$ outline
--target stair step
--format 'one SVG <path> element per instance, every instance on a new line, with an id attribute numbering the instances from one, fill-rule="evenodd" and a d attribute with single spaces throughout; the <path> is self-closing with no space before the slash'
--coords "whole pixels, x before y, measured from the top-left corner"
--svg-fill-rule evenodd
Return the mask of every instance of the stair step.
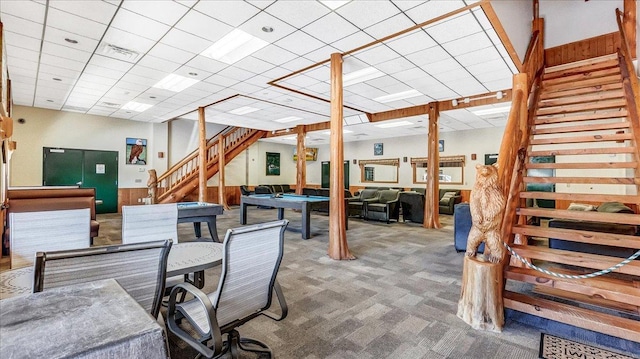
<path id="1" fill-rule="evenodd" d="M 614 59 L 581 65 L 559 70 L 554 71 L 550 72 L 545 71 L 543 76 L 543 80 L 547 80 L 562 77 L 586 73 L 602 69 L 613 68 L 619 68 L 619 63 L 618 58 Z"/>
<path id="2" fill-rule="evenodd" d="M 560 133 L 583 132 L 593 131 L 612 130 L 626 129 L 630 128 L 629 122 L 625 122 L 603 123 L 599 124 L 583 125 L 576 125 L 560 127 L 540 128 L 535 128 L 531 131 L 533 135 L 556 134 Z"/>
<path id="3" fill-rule="evenodd" d="M 591 71 L 572 75 L 564 76 L 556 78 L 542 80 L 542 85 L 543 91 L 546 86 L 558 85 L 557 84 L 579 81 L 586 79 L 593 79 L 615 75 L 620 75 L 620 67 L 610 68 Z"/>
<path id="4" fill-rule="evenodd" d="M 640 237 L 634 236 L 600 232 L 560 228 L 550 228 L 528 225 L 514 225 L 512 229 L 513 233 L 527 236 L 531 236 L 547 238 L 553 238 L 582 243 L 605 245 L 628 248 L 640 249 Z M 530 246 L 524 246 L 522 247 L 542 248 L 546 250 L 555 250 L 546 247 Z M 618 259 L 614 264 L 623 260 Z M 638 262 L 639 268 L 640 271 L 640 262 Z M 581 252 L 574 253 L 585 254 Z M 530 256 L 523 256 L 528 258 Z"/>
<path id="5" fill-rule="evenodd" d="M 620 109 L 622 110 L 605 111 L 601 111 L 592 113 L 582 114 L 576 114 L 565 116 L 566 115 L 556 116 L 538 116 L 535 121 L 535 125 L 539 125 L 561 123 L 570 122 L 587 121 L 604 119 L 621 118 L 625 118 L 629 115 L 626 109 Z"/>
<path id="6" fill-rule="evenodd" d="M 541 92 L 543 94 L 554 92 L 588 87 L 613 83 L 622 83 L 622 78 L 620 74 L 615 74 L 607 76 L 595 78 L 590 78 L 581 80 L 577 80 L 572 82 L 567 82 L 555 84 L 548 84 L 542 87 Z"/>
<path id="7" fill-rule="evenodd" d="M 510 247 L 522 257 L 581 267 L 601 270 L 609 268 L 621 262 L 624 258 L 606 256 L 586 253 L 555 249 L 537 246 L 525 245 L 517 245 L 515 244 Z M 616 273 L 622 273 L 636 276 L 640 275 L 640 261 L 631 261 L 631 262 L 615 270 Z M 514 226 L 514 233 L 516 233 L 516 229 Z"/>
<path id="8" fill-rule="evenodd" d="M 544 199 L 551 200 L 565 200 L 579 202 L 579 201 L 594 202 L 610 202 L 633 203 L 640 203 L 640 195 L 621 195 L 605 194 L 583 193 L 568 193 L 550 192 L 522 191 L 520 194 L 520 198 Z"/>
<path id="9" fill-rule="evenodd" d="M 574 162 L 572 163 L 526 163 L 525 166 L 526 169 L 600 169 L 623 168 L 637 168 L 638 166 L 637 162 Z"/>
<path id="10" fill-rule="evenodd" d="M 624 318 L 619 316 L 602 313 L 567 304 L 560 303 L 549 300 L 539 298 L 535 298 L 522 294 L 509 291 L 505 291 L 503 295 L 504 306 L 514 310 L 571 325 L 621 338 L 636 342 L 640 342 L 640 322 L 636 320 Z"/>
<path id="11" fill-rule="evenodd" d="M 636 225 L 640 225 L 640 215 L 625 213 L 612 213 L 592 211 L 578 211 L 558 209 L 528 207 L 524 208 L 518 208 L 516 211 L 517 215 L 544 217 L 545 218 L 552 218 L 567 219 L 582 220 L 598 222 Z M 640 237 L 636 237 L 638 242 L 640 241 Z"/>
<path id="12" fill-rule="evenodd" d="M 505 272 L 506 278 L 536 285 L 555 288 L 568 291 L 586 294 L 617 302 L 628 303 L 635 306 L 640 306 L 640 287 L 635 287 L 632 282 L 603 276 L 586 279 L 565 279 L 549 275 L 532 269 L 509 266 Z M 585 273 L 584 271 L 572 270 L 554 267 L 547 267 L 548 270 L 558 273 L 570 275 L 580 275 Z"/>
<path id="13" fill-rule="evenodd" d="M 539 103 L 539 108 L 543 108 L 566 105 L 573 104 L 579 104 L 609 99 L 620 98 L 624 98 L 624 92 L 621 87 L 620 89 L 609 90 L 607 91 L 593 92 L 586 94 L 573 95 L 560 97 L 556 97 L 543 100 L 541 99 Z"/>
<path id="14" fill-rule="evenodd" d="M 612 54 L 595 57 L 577 61 L 569 63 L 566 63 L 550 67 L 545 67 L 545 74 L 564 70 L 581 66 L 600 63 L 619 58 L 618 57 L 617 54 L 613 53 Z"/>
<path id="15" fill-rule="evenodd" d="M 582 155 L 605 154 L 630 154 L 635 153 L 635 147 L 614 147 L 612 148 L 596 148 L 564 149 L 543 150 L 535 151 L 528 151 L 528 157 L 550 156 L 573 155 Z"/>
<path id="16" fill-rule="evenodd" d="M 615 108 L 619 108 L 626 107 L 626 100 L 623 98 L 618 98 L 614 99 L 611 99 L 591 102 L 578 104 L 555 106 L 553 107 L 546 107 L 538 109 L 536 114 L 539 116 L 543 115 L 560 114 L 579 112 L 594 110 L 599 110 Z"/>
<path id="17" fill-rule="evenodd" d="M 622 89 L 622 85 L 620 81 L 620 83 L 612 83 L 601 85 L 596 85 L 592 86 L 553 92 L 546 92 L 540 94 L 540 100 L 546 100 L 554 98 L 560 98 L 591 93 L 598 93 L 598 92 L 614 90 Z"/>
<path id="18" fill-rule="evenodd" d="M 547 286 L 537 285 L 533 289 L 533 293 L 544 295 L 548 297 L 553 297 L 576 302 L 583 303 L 602 308 L 608 309 L 612 309 L 636 315 L 640 313 L 639 306 L 628 304 L 628 302 L 621 302 L 601 297 L 600 294 L 594 295 L 587 293 L 578 293 L 571 291 L 564 290 Z"/>
<path id="19" fill-rule="evenodd" d="M 571 143 L 582 143 L 605 142 L 610 141 L 614 142 L 634 139 L 631 133 L 623 133 L 621 134 L 609 134 L 585 136 L 576 136 L 535 139 L 532 139 L 530 143 L 532 145 L 564 144 Z"/>
<path id="20" fill-rule="evenodd" d="M 640 179 L 638 178 L 623 177 L 619 178 L 609 177 L 523 177 L 523 183 L 560 183 L 583 184 L 595 184 L 630 185 L 640 185 Z"/>

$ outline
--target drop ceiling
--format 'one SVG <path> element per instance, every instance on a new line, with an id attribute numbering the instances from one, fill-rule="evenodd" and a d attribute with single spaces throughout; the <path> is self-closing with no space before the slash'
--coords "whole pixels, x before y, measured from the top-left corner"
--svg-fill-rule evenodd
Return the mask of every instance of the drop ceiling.
<path id="1" fill-rule="evenodd" d="M 180 117 L 196 119 L 195 109 L 206 105 L 206 120 L 213 123 L 269 130 L 285 130 L 299 125 L 328 121 L 330 105 L 321 99 L 329 99 L 329 56 L 336 52 L 345 53 L 343 67 L 345 78 L 351 73 L 372 67 L 377 72 L 373 78 L 357 80 L 344 88 L 345 141 L 371 139 L 426 133 L 426 115 L 392 121 L 409 121 L 405 127 L 380 128 L 368 122 L 366 114 L 508 89 L 516 68 L 480 6 L 474 6 L 443 19 L 361 49 L 356 49 L 440 16 L 477 3 L 472 0 L 390 1 L 344 1 L 340 2 L 304 1 L 96 1 L 15 1 L 1 0 L 0 9 L 14 104 L 157 123 Z M 231 64 L 205 56 L 203 52 L 237 28 L 263 42 L 263 47 Z M 478 116 L 466 108 L 441 113 L 440 131 L 452 131 L 505 125 L 506 113 Z M 198 82 L 179 92 L 153 87 L 170 73 Z M 152 106 L 141 112 L 122 108 L 129 102 Z M 328 136 L 318 132 L 310 135 L 317 144 L 328 142 Z M 241 115 L 231 112 L 244 106 L 257 110 Z M 397 100 L 389 99 L 399 93 L 410 93 L 411 97 Z"/>

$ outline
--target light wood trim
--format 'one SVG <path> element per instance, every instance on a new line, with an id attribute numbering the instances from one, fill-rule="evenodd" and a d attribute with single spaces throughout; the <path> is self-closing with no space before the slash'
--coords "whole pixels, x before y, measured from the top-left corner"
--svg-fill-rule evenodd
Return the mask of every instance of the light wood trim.
<path id="1" fill-rule="evenodd" d="M 596 91 L 606 91 L 613 90 L 622 89 L 621 83 L 612 83 L 608 84 L 600 85 L 588 87 L 575 89 L 570 89 L 561 91 L 553 92 L 546 92 L 540 96 L 542 101 L 546 100 L 566 97 L 584 94 L 592 93 Z"/>
<path id="2" fill-rule="evenodd" d="M 296 164 L 296 193 L 302 196 L 303 189 L 306 185 L 306 153 L 305 138 L 306 134 L 304 125 L 300 125 L 296 127 L 297 139 L 296 146 L 296 150 L 298 154 Z"/>
<path id="3" fill-rule="evenodd" d="M 560 183 L 583 184 L 604 184 L 627 185 L 634 185 L 640 183 L 640 178 L 635 178 L 625 177 L 621 178 L 607 177 L 524 177 L 523 180 L 526 183 Z"/>
<path id="4" fill-rule="evenodd" d="M 535 129 L 532 131 L 533 135 L 541 135 L 554 134 L 565 133 L 582 132 L 597 131 L 610 130 L 625 129 L 629 129 L 630 126 L 628 122 L 618 122 L 614 123 L 610 123 L 576 126 L 570 126 L 549 128 L 539 129 Z"/>
<path id="5" fill-rule="evenodd" d="M 543 100 L 539 103 L 541 108 L 558 106 L 571 104 L 582 103 L 605 100 L 608 99 L 619 98 L 625 95 L 624 94 L 622 88 L 613 90 L 605 91 L 601 91 L 596 93 L 575 95 L 569 96 L 557 97 L 549 99 Z"/>
<path id="6" fill-rule="evenodd" d="M 225 195 L 226 191 L 225 184 L 225 177 L 226 155 L 225 137 L 222 133 L 218 137 L 218 150 L 219 148 L 218 157 L 219 169 L 218 173 L 219 177 L 218 190 L 218 204 L 222 205 L 225 210 L 229 210 L 230 209 L 227 203 L 226 197 Z"/>
<path id="7" fill-rule="evenodd" d="M 630 282 L 613 278 L 601 277 L 586 279 L 565 279 L 549 275 L 532 269 L 517 267 L 509 267 L 505 272 L 505 278 L 512 280 L 516 280 L 540 286 L 568 291 L 593 296 L 598 296 L 605 299 L 622 303 L 628 303 L 634 306 L 640 305 L 640 287 L 636 287 Z M 545 269 L 555 272 L 570 275 L 580 275 L 585 273 L 579 271 L 555 267 Z"/>
<path id="8" fill-rule="evenodd" d="M 535 125 L 540 125 L 562 123 L 568 122 L 585 121 L 601 119 L 619 118 L 623 118 L 627 116 L 629 112 L 625 109 L 617 111 L 606 111 L 602 112 L 583 115 L 552 116 L 551 115 L 545 116 L 537 116 L 537 119 L 535 121 Z"/>
<path id="9" fill-rule="evenodd" d="M 526 168 L 529 169 L 551 168 L 556 169 L 593 169 L 616 168 L 635 168 L 638 166 L 637 162 L 584 162 L 580 163 L 530 163 L 526 164 Z"/>
<path id="10" fill-rule="evenodd" d="M 553 67 L 564 64 L 615 53 L 620 44 L 620 40 L 619 31 L 605 34 L 550 48 L 545 50 L 545 64 L 549 67 Z"/>
<path id="11" fill-rule="evenodd" d="M 439 175 L 439 148 L 438 143 L 439 130 L 438 126 L 439 112 L 438 102 L 429 103 L 430 108 L 429 115 L 427 152 L 432 160 L 428 162 L 427 171 L 427 182 L 425 196 L 425 204 L 423 224 L 423 228 L 433 228 L 437 229 L 442 228 L 439 219 L 439 179 Z"/>
<path id="12" fill-rule="evenodd" d="M 602 142 L 607 142 L 605 141 L 614 142 L 628 140 L 632 139 L 634 137 L 628 133 L 624 133 L 622 134 L 594 135 L 590 136 L 583 136 L 561 137 L 555 138 L 535 139 L 531 141 L 532 145 L 559 144 L 579 143 Z"/>
<path id="13" fill-rule="evenodd" d="M 206 122 L 205 121 L 205 107 L 199 107 L 198 110 L 199 144 L 199 162 L 198 166 L 199 180 L 199 195 L 198 200 L 201 202 L 207 202 L 207 179 L 206 174 L 207 152 Z"/>
<path id="14" fill-rule="evenodd" d="M 552 92 L 556 92 L 575 89 L 586 87 L 596 86 L 613 83 L 621 83 L 621 77 L 618 73 L 613 75 L 605 76 L 606 77 L 591 78 L 579 80 L 572 82 L 567 82 L 555 84 L 549 84 L 544 87 L 544 92 L 548 93 Z"/>
<path id="15" fill-rule="evenodd" d="M 616 68 L 619 66 L 617 58 L 609 56 L 605 60 L 601 61 L 591 61 L 584 64 L 580 64 L 572 63 L 566 65 L 574 65 L 550 71 L 546 71 L 542 79 L 547 80 L 561 78 L 568 76 L 577 75 L 587 72 L 591 72 L 607 68 Z"/>
<path id="16" fill-rule="evenodd" d="M 582 66 L 585 66 L 597 64 L 611 60 L 617 59 L 616 53 L 611 53 L 611 54 L 594 57 L 589 58 L 559 65 L 547 66 L 545 69 L 545 75 L 558 71 L 564 71 L 564 70 Z"/>
<path id="17" fill-rule="evenodd" d="M 578 74 L 570 75 L 548 79 L 543 79 L 543 87 L 555 85 L 563 83 L 578 81 L 586 79 L 592 79 L 605 77 L 615 75 L 619 75 L 620 71 L 619 67 L 612 68 L 608 68 L 596 70 L 589 72 L 583 72 Z"/>
<path id="18" fill-rule="evenodd" d="M 507 34 L 490 2 L 488 1 L 482 1 L 481 6 L 485 13 L 492 26 L 496 32 L 498 36 L 504 45 L 509 55 L 516 67 L 520 73 L 524 72 L 523 62 L 518 56 L 516 51 Z"/>
<path id="19" fill-rule="evenodd" d="M 613 246 L 627 248 L 640 249 L 640 238 L 629 235 L 620 235 L 616 234 L 581 230 L 558 228 L 548 228 L 536 226 L 524 225 L 517 225 L 513 227 L 514 233 L 530 236 L 534 236 L 548 238 L 553 238 L 582 243 Z M 531 248 L 548 250 L 553 251 L 553 249 L 543 247 L 529 246 Z M 618 259 L 616 263 L 622 261 L 622 259 Z M 573 252 L 577 254 L 582 252 Z"/>
<path id="20" fill-rule="evenodd" d="M 345 211 L 344 194 L 344 170 L 342 165 L 337 165 L 344 163 L 343 124 L 343 61 L 341 53 L 333 53 L 331 56 L 331 111 L 330 158 L 330 162 L 334 164 L 330 169 L 330 199 L 331 197 L 329 212 L 329 240 L 328 253 L 329 257 L 336 260 L 351 259 L 356 259 L 349 250 L 347 240 L 345 222 L 346 215 Z M 299 153 L 298 158 L 303 157 L 305 153 Z"/>
<path id="21" fill-rule="evenodd" d="M 600 194 L 567 193 L 549 192 L 520 192 L 520 198 L 529 198 L 555 200 L 564 200 L 576 202 L 581 201 L 610 202 L 633 203 L 640 203 L 640 195 L 622 195 Z"/>
<path id="22" fill-rule="evenodd" d="M 631 305 L 626 303 L 613 300 L 606 297 L 601 297 L 602 293 L 598 293 L 597 295 L 593 295 L 578 292 L 578 293 L 557 288 L 538 285 L 534 287 L 533 292 L 558 298 L 568 299 L 574 302 L 579 302 L 606 308 L 634 314 L 640 313 L 638 310 L 638 306 Z M 590 291 L 587 288 L 587 293 Z"/>
<path id="23" fill-rule="evenodd" d="M 594 211 L 579 211 L 558 209 L 540 208 L 528 207 L 530 208 L 521 208 L 517 209 L 518 214 L 528 216 L 535 216 L 549 218 L 554 218 L 569 219 L 589 221 L 609 223 L 627 224 L 634 225 L 640 225 L 640 215 L 625 213 L 606 213 Z M 636 240 L 640 242 L 640 237 Z"/>
<path id="24" fill-rule="evenodd" d="M 509 291 L 504 291 L 504 303 L 505 307 L 522 312 L 591 330 L 636 342 L 640 342 L 640 322 L 633 320 L 594 311 L 570 305 L 532 297 L 522 294 Z"/>
<path id="25" fill-rule="evenodd" d="M 371 164 L 396 166 L 397 167 L 399 166 L 400 160 L 399 158 L 390 158 L 388 159 L 381 159 L 363 160 L 359 160 L 358 162 L 360 166 L 368 165 Z"/>
<path id="26" fill-rule="evenodd" d="M 637 32 L 636 28 L 637 10 L 637 0 L 624 0 L 623 7 L 624 19 L 623 24 L 624 32 L 626 36 L 626 42 L 629 47 L 629 52 L 633 59 L 635 59 L 637 55 L 636 50 L 636 40 Z"/>
<path id="27" fill-rule="evenodd" d="M 613 148 L 608 148 L 566 149 L 549 150 L 531 151 L 529 153 L 529 157 L 550 156 L 573 155 L 580 155 L 603 154 L 615 154 L 634 153 L 636 147 L 617 147 Z"/>
<path id="28" fill-rule="evenodd" d="M 537 115 L 539 116 L 555 114 L 557 115 L 562 114 L 587 111 L 590 110 L 600 110 L 607 109 L 618 108 L 626 106 L 626 102 L 624 98 L 620 98 L 616 99 L 613 99 L 581 104 L 567 105 L 552 107 L 543 108 L 538 110 Z"/>

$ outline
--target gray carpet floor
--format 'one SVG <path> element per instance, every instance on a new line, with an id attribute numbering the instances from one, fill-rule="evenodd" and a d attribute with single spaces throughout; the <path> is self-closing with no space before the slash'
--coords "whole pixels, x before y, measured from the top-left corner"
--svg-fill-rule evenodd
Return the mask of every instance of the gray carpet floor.
<path id="1" fill-rule="evenodd" d="M 312 239 L 302 240 L 300 234 L 301 214 L 286 209 L 285 216 L 290 222 L 285 238 L 285 253 L 278 277 L 289 306 L 289 316 L 279 323 L 262 316 L 240 327 L 241 335 L 262 340 L 272 348 L 276 357 L 284 359 L 413 358 L 538 358 L 539 330 L 508 320 L 501 334 L 474 330 L 456 316 L 457 304 L 459 298 L 463 255 L 453 250 L 453 216 L 441 215 L 442 230 L 426 230 L 419 224 L 378 222 L 350 219 L 347 234 L 350 251 L 358 258 L 352 261 L 334 261 L 327 256 L 328 240 L 328 215 L 312 214 Z M 96 245 L 120 243 L 121 217 L 116 214 L 97 215 L 101 225 Z M 227 229 L 239 226 L 239 209 L 234 207 L 218 218 L 218 232 L 222 239 Z M 169 336 L 172 359 L 192 358 L 196 353 L 179 339 Z M 248 214 L 249 224 L 277 219 L 276 210 L 251 207 Z M 215 289 L 220 270 L 215 268 L 206 271 L 205 291 Z M 179 224 L 179 241 L 194 240 L 194 233 L 191 224 Z"/>

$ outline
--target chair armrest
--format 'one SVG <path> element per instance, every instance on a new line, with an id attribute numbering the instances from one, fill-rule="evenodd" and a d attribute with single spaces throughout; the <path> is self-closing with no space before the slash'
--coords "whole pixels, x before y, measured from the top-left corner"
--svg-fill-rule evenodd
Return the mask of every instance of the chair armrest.
<path id="1" fill-rule="evenodd" d="M 278 317 L 269 311 L 265 311 L 261 313 L 261 314 L 266 316 L 276 321 L 280 321 L 286 318 L 288 314 L 288 306 L 285 299 L 281 288 L 277 280 L 275 280 L 273 289 L 275 293 L 279 303 L 281 309 L 281 313 L 279 317 Z"/>
<path id="2" fill-rule="evenodd" d="M 183 340 L 195 349 L 201 354 L 207 358 L 211 358 L 221 353 L 222 349 L 222 338 L 220 329 L 217 322 L 216 311 L 207 295 L 194 286 L 188 283 L 184 283 L 175 285 L 170 294 L 167 310 L 167 325 L 170 331 Z M 207 320 L 209 325 L 211 336 L 214 342 L 213 350 L 203 344 L 188 333 L 179 326 L 177 321 L 182 318 L 176 318 L 176 295 L 184 292 L 188 292 L 198 299 L 204 308 L 207 314 Z"/>

